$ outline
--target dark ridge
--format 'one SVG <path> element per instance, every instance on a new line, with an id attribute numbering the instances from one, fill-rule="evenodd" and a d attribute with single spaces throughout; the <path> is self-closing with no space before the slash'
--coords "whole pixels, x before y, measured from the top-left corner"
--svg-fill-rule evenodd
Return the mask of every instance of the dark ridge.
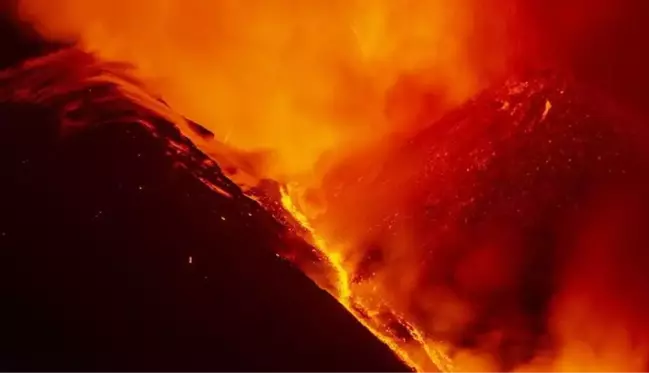
<path id="1" fill-rule="evenodd" d="M 208 140 L 212 140 L 214 137 L 214 133 L 213 133 L 209 130 L 201 125 L 192 121 L 188 121 L 189 126 L 192 131 L 193 129 L 193 131 L 204 139 Z"/>
<path id="2" fill-rule="evenodd" d="M 64 90 L 36 104 L 24 92 L 20 101 L 5 97 L 0 104 L 0 294 L 3 300 L 0 343 L 0 370 L 67 371 L 406 371 L 406 367 L 340 305 L 297 270 L 274 253 L 281 250 L 308 250 L 309 246 L 292 235 L 223 175 L 219 167 L 190 143 L 172 124 L 131 103 L 109 84 L 85 88 L 72 81 L 73 90 Z M 65 71 L 43 89 L 66 83 Z"/>
<path id="3" fill-rule="evenodd" d="M 39 56 L 62 48 L 64 44 L 46 41 L 41 38 L 33 29 L 29 24 L 21 21 L 16 17 L 18 0 L 0 0 L 0 49 L 2 52 L 0 55 L 0 70 L 18 64 L 25 59 Z"/>

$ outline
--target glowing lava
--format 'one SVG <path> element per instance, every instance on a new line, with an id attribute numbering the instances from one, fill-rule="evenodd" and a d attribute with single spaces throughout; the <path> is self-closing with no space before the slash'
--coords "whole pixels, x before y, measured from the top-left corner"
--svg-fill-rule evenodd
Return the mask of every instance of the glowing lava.
<path id="1" fill-rule="evenodd" d="M 353 294 L 352 285 L 350 281 L 350 272 L 346 267 L 341 253 L 330 247 L 325 240 L 314 231 L 308 218 L 298 209 L 291 196 L 291 189 L 288 185 L 281 189 L 281 202 L 286 211 L 292 215 L 302 227 L 309 231 L 309 237 L 305 237 L 326 257 L 337 278 L 337 292 L 333 295 L 367 328 L 394 351 L 404 362 L 417 371 L 436 371 L 441 368 L 445 371 L 451 371 L 452 366 L 449 358 L 425 341 L 422 335 L 404 320 L 398 320 L 410 333 L 409 338 L 399 338 L 388 330 L 380 318 L 380 311 L 365 305 L 361 299 Z"/>

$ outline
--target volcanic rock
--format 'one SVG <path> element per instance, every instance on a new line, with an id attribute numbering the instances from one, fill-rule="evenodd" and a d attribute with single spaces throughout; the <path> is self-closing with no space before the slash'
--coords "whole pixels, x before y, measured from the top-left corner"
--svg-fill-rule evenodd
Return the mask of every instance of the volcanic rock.
<path id="1" fill-rule="evenodd" d="M 310 246 L 292 235 L 223 175 L 218 165 L 194 147 L 166 117 L 142 105 L 142 97 L 114 82 L 119 79 L 128 87 L 128 78 L 113 75 L 120 67 L 105 68 L 95 57 L 70 49 L 0 74 L 0 165 L 0 295 L 3 299 L 0 344 L 0 370 L 233 371 L 403 371 L 408 369 L 337 302 L 275 253 L 282 250 L 308 250 Z M 161 111 L 169 109 L 161 102 L 157 103 Z"/>

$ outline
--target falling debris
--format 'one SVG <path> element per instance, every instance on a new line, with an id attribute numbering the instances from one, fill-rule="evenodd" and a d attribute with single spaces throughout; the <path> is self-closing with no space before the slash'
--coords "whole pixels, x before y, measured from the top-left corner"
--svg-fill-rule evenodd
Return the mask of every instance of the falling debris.
<path id="1" fill-rule="evenodd" d="M 545 101 L 545 106 L 544 111 L 542 115 L 541 121 L 544 121 L 546 118 L 549 112 L 552 107 L 552 105 L 550 101 L 548 100 Z"/>

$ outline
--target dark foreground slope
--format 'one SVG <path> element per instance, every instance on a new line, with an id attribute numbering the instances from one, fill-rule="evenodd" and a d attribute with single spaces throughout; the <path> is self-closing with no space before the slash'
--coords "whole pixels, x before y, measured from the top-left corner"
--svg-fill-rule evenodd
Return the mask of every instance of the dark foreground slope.
<path id="1" fill-rule="evenodd" d="M 32 70 L 3 75 L 0 108 L 0 292 L 2 303 L 0 322 L 0 370 L 67 370 L 338 371 L 403 371 L 405 367 L 332 298 L 272 252 L 296 244 L 275 221 L 223 177 L 217 165 L 210 163 L 168 122 L 132 103 L 106 81 L 84 82 L 84 74 L 94 74 L 90 57 L 74 52 Z M 210 180 L 211 189 L 196 176 Z"/>

